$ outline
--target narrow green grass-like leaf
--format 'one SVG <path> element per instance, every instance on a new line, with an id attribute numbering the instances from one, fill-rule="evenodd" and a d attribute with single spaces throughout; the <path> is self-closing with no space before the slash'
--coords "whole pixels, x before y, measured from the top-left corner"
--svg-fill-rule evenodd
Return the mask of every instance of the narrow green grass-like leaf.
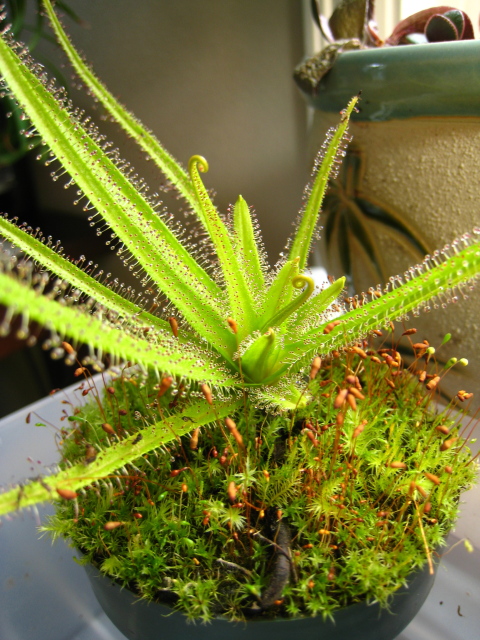
<path id="1" fill-rule="evenodd" d="M 170 298 L 192 326 L 222 353 L 228 358 L 235 348 L 235 342 L 225 325 L 225 314 L 221 306 L 222 292 L 216 284 L 178 241 L 173 234 L 138 191 L 107 156 L 101 148 L 78 123 L 72 122 L 69 115 L 8 46 L 2 38 L 0 44 L 0 61 L 5 79 L 33 123 L 42 133 L 44 139 L 77 184 L 125 246 L 131 250 L 142 267 L 160 289 Z"/>
<path id="2" fill-rule="evenodd" d="M 358 101 L 358 96 L 352 99 L 342 115 L 342 119 L 330 140 L 320 167 L 317 172 L 299 225 L 289 253 L 290 260 L 299 257 L 299 272 L 305 270 L 312 240 L 329 178 L 336 162 L 347 132 L 350 116 Z"/>
<path id="3" fill-rule="evenodd" d="M 315 296 L 306 301 L 298 310 L 292 320 L 290 328 L 291 334 L 286 336 L 286 341 L 298 336 L 298 328 L 305 320 L 310 319 L 314 322 L 318 317 L 328 309 L 329 305 L 333 303 L 343 291 L 345 284 L 345 278 L 343 277 L 338 279 Z"/>
<path id="4" fill-rule="evenodd" d="M 78 464 L 53 475 L 43 478 L 41 482 L 33 481 L 0 494 L 0 516 L 41 502 L 58 498 L 57 488 L 76 491 L 90 484 L 94 481 L 114 474 L 116 470 L 135 461 L 136 459 L 161 445 L 188 433 L 196 428 L 232 414 L 240 407 L 242 401 L 234 400 L 218 403 L 212 408 L 203 400 L 188 407 L 184 411 L 143 429 L 102 451 L 90 465 Z"/>
<path id="5" fill-rule="evenodd" d="M 313 293 L 315 286 L 313 279 L 311 277 L 303 275 L 297 275 L 291 281 L 291 287 L 298 290 L 303 289 L 297 296 L 271 317 L 267 319 L 261 329 L 263 331 L 270 327 L 280 326 L 299 308 L 304 304 Z"/>
<path id="6" fill-rule="evenodd" d="M 302 364 L 302 357 L 314 353 L 325 354 L 359 340 L 374 330 L 381 328 L 389 323 L 410 313 L 419 311 L 431 301 L 438 298 L 437 304 L 442 304 L 461 295 L 462 284 L 477 278 L 480 270 L 480 242 L 476 241 L 438 265 L 427 270 L 427 264 L 424 268 L 425 273 L 399 286 L 381 297 L 339 317 L 340 323 L 330 333 L 324 334 L 326 323 L 302 335 L 302 339 L 285 345 L 284 349 L 286 353 L 294 354 L 296 364 L 291 371 L 298 370 Z M 458 287 L 460 294 L 454 290 Z"/>
<path id="7" fill-rule="evenodd" d="M 137 323 L 152 327 L 166 337 L 171 337 L 171 329 L 168 322 L 142 309 L 129 300 L 116 293 L 93 278 L 67 259 L 58 254 L 36 238 L 20 229 L 5 218 L 0 217 L 0 235 L 14 244 L 34 260 L 40 263 L 58 277 L 67 281 L 71 286 L 79 289 L 87 295 L 92 297 L 110 310 L 122 316 L 134 317 Z M 179 337 L 179 341 L 196 342 L 196 338 L 189 333 L 183 331 Z"/>
<path id="8" fill-rule="evenodd" d="M 265 282 L 261 259 L 259 253 L 251 216 L 248 205 L 242 196 L 239 196 L 233 210 L 234 238 L 235 248 L 239 256 L 239 260 L 246 274 L 246 279 L 250 286 L 252 296 L 258 295 L 264 291 L 265 286 Z"/>
<path id="9" fill-rule="evenodd" d="M 59 42 L 69 59 L 73 67 L 81 79 L 114 120 L 124 129 L 147 154 L 190 205 L 204 224 L 203 212 L 198 203 L 192 183 L 187 173 L 175 159 L 164 148 L 155 136 L 142 125 L 135 116 L 125 109 L 88 67 L 71 43 L 52 7 L 50 0 L 42 0 L 45 8 Z"/>
<path id="10" fill-rule="evenodd" d="M 267 291 L 261 314 L 259 326 L 263 326 L 267 322 L 270 317 L 279 312 L 282 307 L 290 300 L 291 291 L 289 290 L 293 289 L 292 280 L 299 274 L 298 267 L 299 259 L 297 259 L 287 261 L 278 272 L 273 282 Z"/>
<path id="11" fill-rule="evenodd" d="M 240 340 L 249 333 L 252 327 L 253 315 L 253 300 L 242 269 L 237 258 L 232 240 L 226 227 L 213 204 L 201 179 L 199 173 L 208 171 L 208 163 L 202 156 L 193 156 L 189 162 L 189 170 L 197 195 L 198 200 L 204 212 L 207 230 L 216 250 L 219 263 L 222 270 L 230 304 L 231 315 L 238 325 L 238 336 Z"/>
<path id="12" fill-rule="evenodd" d="M 109 354 L 124 361 L 130 360 L 144 367 L 166 372 L 193 380 L 226 386 L 236 386 L 240 382 L 223 367 L 220 358 L 213 353 L 206 350 L 201 350 L 193 344 L 180 344 L 172 337 L 162 337 L 151 341 L 128 334 L 121 322 L 118 327 L 108 323 L 105 317 L 101 319 L 87 314 L 75 306 L 66 306 L 49 297 L 37 293 L 30 286 L 0 272 L 0 303 L 12 309 L 15 313 L 26 314 L 29 320 L 38 322 L 59 334 Z"/>
<path id="13" fill-rule="evenodd" d="M 302 272 L 306 267 L 312 241 L 330 176 L 338 159 L 338 155 L 341 151 L 347 134 L 350 116 L 358 101 L 358 96 L 351 100 L 342 116 L 342 120 L 331 137 L 328 144 L 320 166 L 317 171 L 311 189 L 289 252 L 289 262 L 297 259 L 298 272 Z M 285 304 L 290 301 L 295 292 L 282 284 L 284 273 L 283 268 L 277 275 L 268 293 L 264 307 L 266 312 L 264 315 L 268 315 L 273 305 Z M 282 291 L 282 303 L 277 296 L 277 291 Z"/>

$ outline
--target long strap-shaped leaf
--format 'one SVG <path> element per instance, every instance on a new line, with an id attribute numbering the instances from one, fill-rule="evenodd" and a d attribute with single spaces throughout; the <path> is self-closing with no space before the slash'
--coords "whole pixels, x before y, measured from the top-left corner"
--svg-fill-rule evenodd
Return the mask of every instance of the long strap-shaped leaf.
<path id="1" fill-rule="evenodd" d="M 225 386 L 234 386 L 239 384 L 233 375 L 222 368 L 220 359 L 215 353 L 200 349 L 192 344 L 183 344 L 180 349 L 178 342 L 173 338 L 162 337 L 158 342 L 146 340 L 126 333 L 121 323 L 118 327 L 108 325 L 106 319 L 100 320 L 94 316 L 83 313 L 74 306 L 66 306 L 47 296 L 39 294 L 29 286 L 4 273 L 0 273 L 0 303 L 10 308 L 14 313 L 25 314 L 29 320 L 38 322 L 61 335 L 89 345 L 124 361 L 129 360 L 146 368 L 152 368 L 190 379 Z"/>
<path id="2" fill-rule="evenodd" d="M 4 41 L 0 38 L 0 69 L 5 79 L 33 123 L 58 159 L 100 214 L 127 248 L 131 248 L 142 267 L 157 285 L 181 311 L 189 323 L 227 358 L 232 353 L 236 344 L 225 323 L 225 314 L 221 306 L 222 293 L 220 289 L 175 237 L 171 231 L 155 213 L 145 199 L 106 155 L 100 147 L 77 122 L 72 122 L 68 113 L 45 88 Z"/>
<path id="3" fill-rule="evenodd" d="M 239 196 L 233 210 L 234 241 L 235 249 L 238 253 L 240 263 L 244 269 L 247 276 L 249 285 L 253 295 L 259 295 L 265 290 L 265 279 L 260 255 L 250 212 L 248 205 L 242 196 Z"/>
<path id="4" fill-rule="evenodd" d="M 289 302 L 295 293 L 293 287 L 285 287 L 285 267 L 294 260 L 300 273 L 306 268 L 309 252 L 329 179 L 336 163 L 340 161 L 338 157 L 345 140 L 351 114 L 358 101 L 358 97 L 354 97 L 350 102 L 342 117 L 340 124 L 331 136 L 327 145 L 321 164 L 318 169 L 289 252 L 289 257 L 283 268 L 279 271 L 268 292 L 264 304 L 264 317 L 270 313 L 272 309 Z"/>
<path id="5" fill-rule="evenodd" d="M 304 303 L 298 310 L 295 315 L 290 326 L 291 333 L 287 334 L 286 339 L 288 341 L 298 336 L 298 331 L 304 322 L 309 321 L 313 324 L 318 322 L 318 317 L 327 310 L 330 305 L 339 297 L 345 285 L 345 278 L 343 277 L 338 279 L 334 282 Z"/>
<path id="6" fill-rule="evenodd" d="M 0 494 L 0 515 L 4 514 L 45 501 L 58 498 L 57 488 L 75 491 L 91 484 L 96 480 L 107 477 L 120 468 L 133 462 L 150 451 L 174 439 L 186 434 L 195 428 L 232 414 L 242 402 L 233 400 L 210 406 L 203 400 L 187 408 L 182 412 L 143 429 L 117 443 L 112 445 L 98 455 L 95 461 L 87 466 L 81 463 L 39 481 L 34 481 Z"/>
<path id="7" fill-rule="evenodd" d="M 299 275 L 298 268 L 299 258 L 286 261 L 279 270 L 267 292 L 265 298 L 261 311 L 261 315 L 259 325 L 264 325 L 267 320 L 275 314 L 283 307 L 287 304 L 291 296 L 291 289 L 293 289 L 292 280 Z"/>
<path id="8" fill-rule="evenodd" d="M 299 225 L 291 246 L 289 254 L 290 259 L 299 258 L 299 272 L 303 271 L 306 267 L 311 244 L 328 181 L 336 162 L 339 161 L 338 154 L 342 149 L 342 145 L 346 135 L 351 114 L 358 101 L 358 96 L 351 100 L 342 116 L 342 120 L 330 139 L 320 167 L 317 172 Z"/>
<path id="9" fill-rule="evenodd" d="M 137 323 L 143 324 L 153 328 L 165 337 L 171 337 L 170 323 L 145 311 L 129 300 L 121 296 L 91 277 L 70 261 L 51 249 L 41 241 L 19 228 L 5 218 L 0 217 L 0 234 L 19 248 L 31 258 L 41 263 L 44 267 L 63 280 L 68 281 L 69 285 L 80 290 L 87 295 L 92 297 L 108 309 L 122 316 L 135 317 Z M 196 342 L 195 336 L 183 331 L 178 339 L 182 342 Z"/>
<path id="10" fill-rule="evenodd" d="M 292 279 L 291 286 L 298 290 L 301 289 L 303 290 L 292 300 L 271 317 L 267 319 L 261 327 L 260 331 L 264 331 L 268 328 L 279 327 L 303 305 L 304 305 L 314 291 L 315 287 L 314 281 L 311 277 L 303 275 L 298 275 Z"/>
<path id="11" fill-rule="evenodd" d="M 199 202 L 204 212 L 205 221 L 208 232 L 216 250 L 221 269 L 223 273 L 232 316 L 238 326 L 239 339 L 241 339 L 251 331 L 253 319 L 253 305 L 252 294 L 248 286 L 236 255 L 234 246 L 228 231 L 215 208 L 199 175 L 199 169 L 203 172 L 208 171 L 208 164 L 204 157 L 194 155 L 189 162 L 189 170 Z"/>
<path id="12" fill-rule="evenodd" d="M 381 297 L 339 317 L 340 323 L 329 333 L 325 334 L 326 323 L 304 334 L 300 340 L 285 345 L 285 351 L 295 355 L 295 361 L 299 363 L 292 368 L 293 372 L 299 369 L 302 357 L 314 353 L 324 354 L 343 347 L 362 338 L 370 332 L 414 311 L 420 310 L 430 301 L 438 297 L 440 304 L 458 295 L 454 289 L 477 277 L 480 270 L 480 242 L 477 241 L 438 265 L 426 270 L 428 266 L 424 263 L 423 269 L 427 271 Z"/>
<path id="13" fill-rule="evenodd" d="M 58 19 L 49 0 L 42 0 L 58 40 L 78 75 L 111 116 L 135 141 L 148 155 L 194 210 L 203 223 L 203 210 L 199 205 L 189 176 L 176 160 L 168 153 L 154 135 L 149 131 L 127 110 L 122 106 L 88 67 L 73 46 Z"/>

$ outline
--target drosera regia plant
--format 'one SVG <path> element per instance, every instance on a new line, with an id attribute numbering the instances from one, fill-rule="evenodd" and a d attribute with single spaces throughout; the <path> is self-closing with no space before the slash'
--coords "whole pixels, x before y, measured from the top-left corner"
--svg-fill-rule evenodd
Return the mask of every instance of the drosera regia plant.
<path id="1" fill-rule="evenodd" d="M 465 427 L 455 412 L 472 394 L 462 389 L 443 414 L 435 415 L 434 404 L 440 381 L 450 368 L 467 362 L 453 359 L 440 371 L 434 360 L 435 346 L 414 338 L 415 329 L 406 327 L 402 340 L 411 343 L 417 358 L 407 369 L 391 324 L 467 296 L 480 271 L 480 230 L 472 231 L 382 287 L 343 301 L 343 277 L 317 289 L 306 267 L 328 178 L 338 169 L 348 141 L 348 122 L 359 98 L 353 98 L 321 149 L 297 224 L 284 258 L 272 269 L 267 266 L 247 203 L 240 196 L 227 217 L 218 213 L 199 175 L 209 168 L 205 158 L 193 155 L 185 171 L 144 127 L 117 102 L 76 53 L 47 0 L 43 2 L 51 23 L 78 76 L 112 118 L 137 142 L 186 201 L 217 257 L 214 265 L 205 269 L 206 257 L 158 212 L 158 205 L 91 122 L 78 112 L 6 31 L 0 41 L 1 91 L 14 97 L 30 123 L 29 135 L 40 135 L 51 152 L 47 164 L 59 165 L 87 209 L 93 209 L 101 231 L 109 227 L 108 242 L 139 277 L 139 295 L 104 274 L 82 270 L 85 258 L 71 259 L 39 231 L 0 217 L 1 236 L 21 250 L 25 258 L 4 250 L 0 275 L 0 301 L 7 309 L 0 329 L 5 335 L 20 316 L 20 334 L 31 344 L 37 338 L 31 322 L 49 329 L 48 348 L 76 367 L 82 393 L 94 403 L 74 408 L 57 434 L 63 452 L 59 470 L 0 493 L 0 515 L 50 499 L 58 499 L 58 513 L 45 528 L 72 539 L 85 558 L 144 597 L 167 600 L 192 617 L 207 620 L 220 613 L 236 620 L 248 615 L 329 615 L 337 608 L 365 598 L 386 604 L 411 571 L 427 563 L 433 572 L 435 551 L 455 520 L 460 492 L 472 484 L 477 464 L 467 445 L 473 423 Z M 91 355 L 78 361 L 78 348 L 87 343 Z M 167 300 L 167 317 L 159 315 Z"/>

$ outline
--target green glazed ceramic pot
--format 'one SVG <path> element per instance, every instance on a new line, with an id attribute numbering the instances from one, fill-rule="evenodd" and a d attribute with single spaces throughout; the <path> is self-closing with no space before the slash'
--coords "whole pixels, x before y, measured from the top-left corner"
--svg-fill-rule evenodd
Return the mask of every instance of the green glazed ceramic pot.
<path id="1" fill-rule="evenodd" d="M 306 95 L 306 99 L 315 109 L 337 115 L 354 95 L 361 90 L 363 95 L 359 111 L 353 118 L 353 122 L 375 122 L 422 117 L 447 116 L 480 118 L 480 41 L 466 40 L 462 41 L 378 48 L 343 52 L 338 58 L 333 68 L 323 79 L 316 95 Z"/>
<path id="2" fill-rule="evenodd" d="M 319 146 L 327 129 L 338 121 L 338 115 L 352 97 L 361 90 L 362 98 L 351 128 L 353 139 L 339 173 L 324 203 L 322 261 L 333 275 L 351 273 L 353 286 L 358 293 L 387 280 L 390 276 L 401 275 L 409 267 L 420 262 L 423 257 L 480 225 L 480 41 L 465 41 L 390 47 L 345 52 L 340 54 L 332 70 L 323 78 L 315 95 L 305 97 L 316 110 L 311 134 L 312 152 Z M 452 333 L 452 339 L 438 354 L 440 360 L 467 357 L 470 363 L 468 367 L 456 367 L 447 378 L 446 390 L 451 396 L 461 389 L 476 391 L 480 377 L 480 352 L 476 346 L 480 328 L 480 297 L 465 290 L 446 293 L 445 298 L 470 298 L 459 305 L 447 304 L 446 309 L 411 320 L 410 326 L 417 326 L 420 339 L 427 338 L 432 345 L 439 346 L 446 333 Z M 431 306 L 444 307 L 447 299 L 440 299 Z"/>
<path id="3" fill-rule="evenodd" d="M 177 640 L 185 638 L 192 640 L 210 640 L 214 638 L 227 638 L 231 640 L 291 640 L 297 638 L 304 640 L 343 640 L 350 638 L 357 640 L 394 640 L 420 610 L 433 584 L 435 575 L 430 575 L 428 567 L 412 575 L 407 589 L 403 589 L 394 596 L 389 612 L 377 606 L 359 603 L 338 611 L 333 620 L 323 621 L 321 617 L 292 619 L 254 620 L 243 623 L 233 623 L 219 617 L 208 624 L 190 624 L 184 614 L 157 603 L 149 603 L 136 597 L 132 592 L 121 588 L 92 565 L 86 565 L 85 568 L 94 592 L 100 604 L 110 619 L 129 640 Z"/>

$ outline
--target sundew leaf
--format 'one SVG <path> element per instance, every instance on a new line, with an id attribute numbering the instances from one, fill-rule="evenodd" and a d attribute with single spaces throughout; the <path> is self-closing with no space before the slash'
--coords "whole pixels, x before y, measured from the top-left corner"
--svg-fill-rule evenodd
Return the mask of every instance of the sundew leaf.
<path id="1" fill-rule="evenodd" d="M 201 179 L 199 173 L 208 171 L 208 163 L 202 156 L 193 156 L 189 162 L 189 170 L 199 203 L 203 209 L 206 227 L 216 251 L 219 263 L 222 270 L 230 304 L 231 316 L 238 325 L 239 340 L 252 330 L 253 310 L 253 301 L 252 294 L 246 282 L 245 275 L 237 258 L 232 240 L 226 227 L 213 204 Z"/>
<path id="2" fill-rule="evenodd" d="M 316 295 L 312 297 L 299 308 L 292 321 L 290 327 L 292 334 L 286 336 L 286 341 L 298 335 L 298 327 L 306 320 L 310 320 L 313 322 L 324 313 L 325 313 L 330 305 L 339 297 L 343 290 L 345 285 L 345 278 L 341 277 L 321 291 Z"/>
<path id="3" fill-rule="evenodd" d="M 335 164 L 338 160 L 338 155 L 343 151 L 343 147 L 347 133 L 350 117 L 360 97 L 356 96 L 352 99 L 343 113 L 341 121 L 331 137 L 319 168 L 317 172 L 307 201 L 289 252 L 289 259 L 299 258 L 298 268 L 301 273 L 305 269 L 313 237 L 321 207 L 330 176 L 335 168 Z"/>
<path id="4" fill-rule="evenodd" d="M 346 140 L 349 121 L 351 115 L 358 101 L 358 96 L 351 100 L 342 117 L 340 124 L 331 136 L 320 166 L 316 173 L 313 184 L 289 252 L 289 258 L 277 275 L 268 291 L 262 312 L 262 320 L 265 321 L 278 308 L 288 303 L 295 294 L 295 289 L 288 284 L 288 268 L 296 269 L 298 274 L 306 268 L 308 256 L 328 182 L 337 162 L 339 153 L 343 152 L 343 146 Z"/>
<path id="5" fill-rule="evenodd" d="M 0 41 L 0 62 L 4 79 L 36 128 L 42 132 L 42 136 L 55 155 L 120 240 L 132 253 L 153 282 L 170 298 L 191 325 L 226 357 L 235 350 L 235 340 L 226 327 L 224 310 L 221 305 L 223 297 L 222 291 L 180 243 L 142 195 L 109 158 L 103 150 L 57 101 L 12 50 L 2 37 Z"/>
<path id="6" fill-rule="evenodd" d="M 224 386 L 235 386 L 240 383 L 223 365 L 220 357 L 213 353 L 189 343 L 180 345 L 174 337 L 156 336 L 149 340 L 128 334 L 121 321 L 118 326 L 108 322 L 105 316 L 101 318 L 86 314 L 82 309 L 76 306 L 67 306 L 37 292 L 29 286 L 5 274 L 0 273 L 0 302 L 18 314 L 25 314 L 29 320 L 38 322 L 60 335 L 88 345 L 94 349 L 99 349 L 117 359 L 124 361 L 132 361 L 144 367 L 184 377 L 189 380 L 196 380 Z"/>
<path id="7" fill-rule="evenodd" d="M 235 400 L 216 402 L 214 406 L 210 406 L 203 400 L 188 407 L 183 411 L 138 431 L 134 434 L 110 446 L 101 452 L 91 464 L 79 463 L 58 473 L 42 478 L 42 481 L 33 481 L 0 494 L 0 516 L 44 501 L 58 498 L 56 488 L 76 491 L 99 479 L 107 477 L 123 466 L 127 465 L 161 445 L 185 435 L 197 427 L 210 423 L 234 413 L 241 406 L 241 401 Z"/>
<path id="8" fill-rule="evenodd" d="M 285 377 L 277 383 L 251 389 L 253 396 L 258 404 L 265 407 L 270 410 L 289 411 L 289 412 L 304 408 L 310 398 L 306 389 L 303 390 L 299 388 L 298 380 L 293 377 Z"/>
<path id="9" fill-rule="evenodd" d="M 135 304 L 100 283 L 70 261 L 51 249 L 38 239 L 20 229 L 5 218 L 0 217 L 0 234 L 19 248 L 35 261 L 63 280 L 69 283 L 72 288 L 76 287 L 85 294 L 92 297 L 109 310 L 123 316 L 134 317 L 137 324 L 149 326 L 167 337 L 171 337 L 171 329 L 168 322 L 142 309 Z M 180 341 L 196 342 L 194 336 L 182 330 L 182 335 L 178 336 Z"/>
<path id="10" fill-rule="evenodd" d="M 263 331 L 269 328 L 278 326 L 281 327 L 292 314 L 305 303 L 312 294 L 315 288 L 314 280 L 311 277 L 303 275 L 298 275 L 293 278 L 290 283 L 291 287 L 297 290 L 302 289 L 296 297 L 278 311 L 271 317 L 266 320 L 260 330 Z"/>
<path id="11" fill-rule="evenodd" d="M 239 255 L 239 259 L 244 270 L 245 270 L 247 283 L 251 283 L 250 285 L 252 296 L 263 292 L 265 288 L 265 282 L 261 258 L 259 252 L 251 217 L 248 205 L 242 196 L 239 196 L 235 204 L 233 212 L 234 241 L 235 249 Z"/>
<path id="12" fill-rule="evenodd" d="M 441 264 L 432 267 L 429 258 L 417 270 L 424 273 L 409 280 L 380 297 L 362 306 L 339 317 L 340 323 L 325 335 L 326 323 L 302 335 L 302 339 L 284 344 L 284 352 L 290 353 L 296 365 L 292 367 L 292 371 L 298 370 L 304 362 L 303 358 L 313 353 L 326 354 L 359 340 L 373 331 L 412 312 L 416 313 L 428 307 L 428 302 L 444 304 L 454 301 L 462 294 L 462 285 L 477 278 L 480 270 L 480 243 L 477 238 L 480 232 L 478 230 L 473 238 L 464 238 L 465 243 L 472 243 L 460 251 L 458 241 L 452 243 L 458 253 L 441 262 L 440 252 L 434 259 Z M 394 278 L 390 281 L 396 286 L 398 280 Z"/>
<path id="13" fill-rule="evenodd" d="M 192 183 L 187 173 L 181 166 L 164 148 L 154 135 L 143 126 L 136 117 L 123 107 L 89 68 L 72 45 L 52 7 L 50 0 L 42 0 L 58 40 L 78 75 L 118 125 L 122 127 L 148 155 L 191 206 L 201 221 L 205 223 L 203 216 L 203 211 L 196 198 Z"/>
<path id="14" fill-rule="evenodd" d="M 292 279 L 299 275 L 298 265 L 299 263 L 299 258 L 285 262 L 277 274 L 273 282 L 267 291 L 264 303 L 261 310 L 260 325 L 264 325 L 267 320 L 277 313 L 289 300 L 291 295 L 292 283 Z"/>

